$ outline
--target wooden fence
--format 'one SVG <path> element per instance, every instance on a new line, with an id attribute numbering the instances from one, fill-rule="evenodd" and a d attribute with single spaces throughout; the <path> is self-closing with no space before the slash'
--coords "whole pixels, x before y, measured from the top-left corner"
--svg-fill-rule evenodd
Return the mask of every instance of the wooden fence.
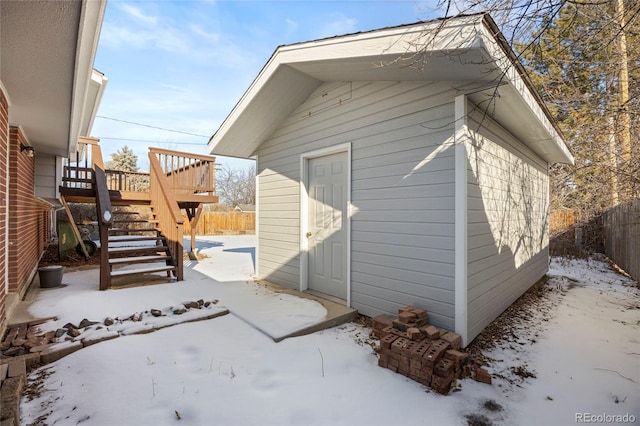
<path id="1" fill-rule="evenodd" d="M 640 199 L 636 199 L 628 203 L 617 206 L 603 213 L 602 220 L 605 250 L 605 254 L 637 281 L 640 280 Z"/>
<path id="2" fill-rule="evenodd" d="M 564 231 L 571 226 L 578 223 L 582 220 L 582 215 L 580 211 L 574 210 L 562 210 L 550 213 L 550 225 L 549 232 L 552 237 L 559 233 Z"/>
<path id="3" fill-rule="evenodd" d="M 209 235 L 233 233 L 242 234 L 251 234 L 255 233 L 255 213 L 239 212 L 208 212 L 206 211 L 201 214 L 196 231 L 196 235 Z M 188 235 L 191 231 L 189 222 L 185 216 L 184 227 L 184 233 Z"/>

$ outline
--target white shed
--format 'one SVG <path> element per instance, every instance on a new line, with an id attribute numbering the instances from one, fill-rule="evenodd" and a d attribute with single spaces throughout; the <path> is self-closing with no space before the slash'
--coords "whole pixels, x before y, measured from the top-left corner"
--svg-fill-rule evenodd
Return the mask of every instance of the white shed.
<path id="1" fill-rule="evenodd" d="M 557 162 L 572 163 L 573 158 L 551 117 L 490 15 L 473 15 L 383 29 L 279 47 L 209 142 L 211 153 L 257 160 L 257 276 L 282 286 L 332 295 L 365 315 L 395 314 L 400 306 L 413 305 L 427 309 L 432 323 L 462 334 L 464 346 L 526 290 L 546 274 L 548 265 L 549 165 Z"/>

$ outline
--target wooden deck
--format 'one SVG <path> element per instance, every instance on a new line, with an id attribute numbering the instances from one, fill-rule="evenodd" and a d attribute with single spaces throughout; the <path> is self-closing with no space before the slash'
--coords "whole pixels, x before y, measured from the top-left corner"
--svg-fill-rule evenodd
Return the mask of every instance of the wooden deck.
<path id="1" fill-rule="evenodd" d="M 151 200 L 149 191 L 142 192 L 109 190 L 109 196 L 113 205 L 149 205 Z M 86 188 L 74 188 L 60 187 L 60 194 L 66 198 L 67 202 L 78 203 L 96 203 L 95 190 Z M 181 204 L 199 204 L 218 203 L 218 195 L 200 194 L 189 194 L 179 193 L 174 195 L 177 203 Z"/>
<path id="2" fill-rule="evenodd" d="M 151 273 L 166 273 L 167 278 L 183 279 L 183 236 L 185 219 L 191 226 L 191 253 L 195 248 L 195 229 L 204 204 L 218 203 L 215 184 L 215 157 L 153 148 L 149 150 L 150 172 L 105 170 L 101 151 L 97 139 L 81 138 L 75 158 L 69 158 L 64 168 L 64 173 L 60 189 L 61 199 L 71 220 L 76 236 L 87 258 L 89 255 L 72 218 L 67 203 L 80 203 L 95 204 L 100 234 L 101 250 L 100 290 L 111 288 L 111 279 L 131 275 L 145 276 Z M 150 219 L 140 220 L 115 220 L 113 206 L 126 206 L 145 205 L 150 207 Z M 147 263 L 141 257 L 141 253 L 166 260 L 166 266 L 142 267 L 125 272 L 112 270 L 113 265 Z M 159 244 L 124 248 L 116 246 L 122 242 L 122 233 L 130 235 L 129 243 L 140 242 L 150 238 L 133 237 L 141 232 L 152 233 Z M 114 222 L 128 222 L 132 226 L 113 228 Z M 146 221 L 147 227 L 141 230 L 137 225 Z"/>

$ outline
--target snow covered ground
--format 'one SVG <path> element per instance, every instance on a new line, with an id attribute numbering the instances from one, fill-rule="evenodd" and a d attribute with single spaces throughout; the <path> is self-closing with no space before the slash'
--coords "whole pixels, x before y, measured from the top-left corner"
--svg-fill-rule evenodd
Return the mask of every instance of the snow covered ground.
<path id="1" fill-rule="evenodd" d="M 43 327 L 54 329 L 66 323 L 129 315 L 156 307 L 160 309 L 188 300 L 219 300 L 217 307 L 227 307 L 232 313 L 212 320 L 182 324 L 147 334 L 125 336 L 84 348 L 30 374 L 31 389 L 21 403 L 22 424 L 75 425 L 301 425 L 332 425 L 501 424 L 544 425 L 632 419 L 640 423 L 640 292 L 636 283 L 612 271 L 604 261 L 553 259 L 543 303 L 534 307 L 528 320 L 514 319 L 518 333 L 486 353 L 495 380 L 491 386 L 468 380 L 460 381 L 458 390 L 445 398 L 404 377 L 377 366 L 377 358 L 370 345 L 368 328 L 352 324 L 276 343 L 269 337 L 301 328 L 324 316 L 323 308 L 314 302 L 272 292 L 252 282 L 254 236 L 199 237 L 198 245 L 207 258 L 187 265 L 185 282 L 101 292 L 97 291 L 97 270 L 64 273 L 64 288 L 42 291 L 32 310 L 34 315 L 59 317 Z"/>

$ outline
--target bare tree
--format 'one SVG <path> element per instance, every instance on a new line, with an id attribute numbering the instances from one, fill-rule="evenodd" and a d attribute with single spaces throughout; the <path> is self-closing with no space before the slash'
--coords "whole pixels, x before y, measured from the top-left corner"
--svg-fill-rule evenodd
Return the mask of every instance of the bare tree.
<path id="1" fill-rule="evenodd" d="M 640 3 L 620 0 L 439 0 L 438 7 L 448 17 L 476 13 L 490 13 L 528 72 L 563 133 L 576 159 L 575 166 L 555 165 L 551 167 L 552 189 L 552 208 L 567 207 L 582 210 L 589 216 L 617 203 L 640 196 L 640 150 L 638 146 L 640 123 L 640 51 L 638 39 L 640 35 Z M 414 51 L 408 56 L 417 57 Z"/>
<path id="2" fill-rule="evenodd" d="M 254 165 L 244 169 L 235 169 L 228 165 L 222 165 L 216 172 L 217 192 L 221 203 L 225 204 L 233 208 L 241 204 L 255 204 L 256 196 L 256 173 Z"/>

